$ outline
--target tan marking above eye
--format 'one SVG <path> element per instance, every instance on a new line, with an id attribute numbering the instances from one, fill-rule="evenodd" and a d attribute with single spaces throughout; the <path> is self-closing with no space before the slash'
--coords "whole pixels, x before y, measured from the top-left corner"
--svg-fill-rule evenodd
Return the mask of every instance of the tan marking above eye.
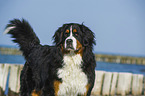
<path id="1" fill-rule="evenodd" d="M 73 32 L 77 32 L 77 30 L 75 29 L 73 29 Z"/>
<path id="2" fill-rule="evenodd" d="M 69 30 L 67 28 L 66 33 L 69 33 Z"/>

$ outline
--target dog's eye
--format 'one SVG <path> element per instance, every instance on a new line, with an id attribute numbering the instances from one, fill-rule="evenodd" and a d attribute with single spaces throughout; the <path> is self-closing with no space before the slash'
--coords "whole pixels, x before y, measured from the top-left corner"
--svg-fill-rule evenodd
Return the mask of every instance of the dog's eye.
<path id="1" fill-rule="evenodd" d="M 78 36 L 78 33 L 77 32 L 73 33 L 76 35 L 74 36 Z"/>
<path id="2" fill-rule="evenodd" d="M 69 32 L 68 28 L 65 32 L 65 36 L 68 36 Z"/>
<path id="3" fill-rule="evenodd" d="M 68 36 L 68 33 L 63 34 L 66 36 Z"/>

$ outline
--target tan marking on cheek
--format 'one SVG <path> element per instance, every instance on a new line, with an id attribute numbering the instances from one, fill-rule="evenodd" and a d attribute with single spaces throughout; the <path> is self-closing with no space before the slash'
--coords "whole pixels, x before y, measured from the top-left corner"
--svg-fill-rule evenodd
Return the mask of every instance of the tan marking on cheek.
<path id="1" fill-rule="evenodd" d="M 61 83 L 60 81 L 55 80 L 54 82 L 54 86 L 55 96 L 58 96 L 59 86 Z"/>
<path id="2" fill-rule="evenodd" d="M 66 50 L 64 50 L 64 44 L 61 44 L 61 48 L 62 54 L 66 54 L 70 52 Z"/>
<path id="3" fill-rule="evenodd" d="M 82 57 L 83 53 L 83 48 L 81 43 L 77 40 L 77 45 L 76 49 L 78 50 L 78 49 L 80 50 L 75 53 L 77 54 L 81 54 Z"/>
<path id="4" fill-rule="evenodd" d="M 63 54 L 63 52 L 64 46 L 63 48 L 64 44 L 62 45 L 61 43 L 61 50 Z"/>
<path id="5" fill-rule="evenodd" d="M 41 95 L 41 91 L 39 91 L 33 90 L 31 94 L 31 96 L 40 96 Z"/>

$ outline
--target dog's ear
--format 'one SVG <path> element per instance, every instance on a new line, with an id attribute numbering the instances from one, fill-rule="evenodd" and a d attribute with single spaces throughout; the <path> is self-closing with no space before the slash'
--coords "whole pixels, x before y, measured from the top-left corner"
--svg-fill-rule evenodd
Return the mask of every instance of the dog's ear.
<path id="1" fill-rule="evenodd" d="M 96 44 L 95 39 L 94 33 L 87 27 L 86 26 L 82 24 L 81 26 L 81 30 L 83 34 L 83 45 L 87 47 L 91 47 L 92 49 L 92 46 Z"/>
<path id="2" fill-rule="evenodd" d="M 53 36 L 53 41 L 54 39 L 53 43 L 57 46 L 61 44 L 62 40 L 62 36 L 63 32 L 62 31 L 62 27 L 58 28 L 58 29 Z"/>
<path id="3" fill-rule="evenodd" d="M 67 25 L 68 24 L 64 24 L 63 26 L 58 28 L 58 29 L 55 33 L 53 37 L 53 41 L 54 39 L 53 43 L 57 46 L 58 46 L 62 43 L 63 39 L 63 33 Z"/>

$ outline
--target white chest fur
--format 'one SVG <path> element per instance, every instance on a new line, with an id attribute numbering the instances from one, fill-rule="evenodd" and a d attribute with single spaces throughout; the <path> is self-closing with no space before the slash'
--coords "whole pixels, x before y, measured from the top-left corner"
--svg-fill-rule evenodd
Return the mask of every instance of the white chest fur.
<path id="1" fill-rule="evenodd" d="M 86 90 L 87 92 L 86 86 L 88 82 L 87 77 L 83 71 L 82 71 L 81 67 L 82 61 L 82 56 L 81 58 L 80 54 L 68 54 L 70 55 L 65 55 L 63 59 L 64 63 L 64 64 L 63 68 L 59 69 L 58 72 L 58 77 L 62 79 L 62 84 L 60 84 L 58 94 L 58 96 L 77 96 L 77 94 L 85 94 Z"/>

